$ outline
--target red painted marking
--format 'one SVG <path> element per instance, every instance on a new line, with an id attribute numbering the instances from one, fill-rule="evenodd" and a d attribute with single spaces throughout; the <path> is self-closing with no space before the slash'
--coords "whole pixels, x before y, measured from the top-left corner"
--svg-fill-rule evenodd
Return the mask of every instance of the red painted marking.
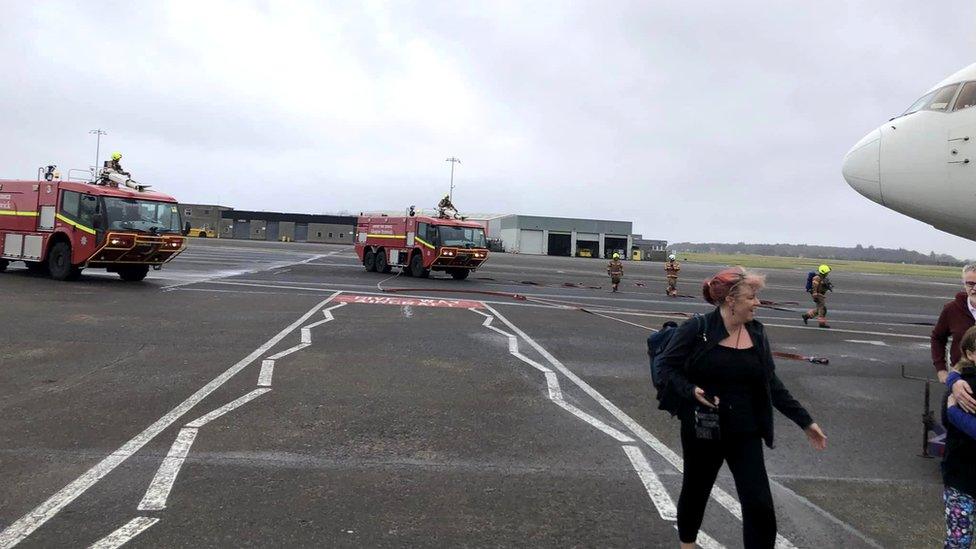
<path id="1" fill-rule="evenodd" d="M 375 296 L 342 294 L 333 301 L 344 303 L 400 306 L 439 307 L 464 309 L 473 308 L 483 308 L 483 304 L 477 301 L 469 300 L 440 299 L 430 298 L 419 298 Z"/>

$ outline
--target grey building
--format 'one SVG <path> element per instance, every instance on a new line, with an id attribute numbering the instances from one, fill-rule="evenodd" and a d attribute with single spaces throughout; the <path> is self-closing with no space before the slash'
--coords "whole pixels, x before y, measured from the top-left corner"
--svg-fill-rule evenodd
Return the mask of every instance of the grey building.
<path id="1" fill-rule="evenodd" d="M 629 251 L 632 247 L 632 222 L 517 215 L 509 215 L 488 220 L 488 238 L 501 239 L 505 252 L 541 255 L 606 258 L 618 251 L 624 259 L 630 257 Z"/>
<path id="2" fill-rule="evenodd" d="M 633 235 L 633 239 L 632 250 L 641 252 L 641 259 L 649 261 L 665 261 L 667 254 L 667 240 L 644 239 L 641 235 Z"/>
<path id="3" fill-rule="evenodd" d="M 232 208 L 216 205 L 182 204 L 180 206 L 184 227 L 188 224 L 190 228 L 207 230 L 216 232 L 220 226 L 221 216 L 222 212 L 230 210 Z"/>
<path id="4" fill-rule="evenodd" d="M 277 241 L 282 240 L 305 242 L 344 244 L 354 244 L 353 235 L 358 217 L 352 216 L 324 215 L 234 210 L 221 211 L 221 217 L 218 236 L 224 238 Z"/>

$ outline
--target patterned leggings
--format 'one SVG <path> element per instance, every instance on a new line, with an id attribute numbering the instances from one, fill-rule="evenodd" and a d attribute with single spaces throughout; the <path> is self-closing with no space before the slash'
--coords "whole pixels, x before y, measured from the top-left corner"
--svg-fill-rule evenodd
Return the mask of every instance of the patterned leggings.
<path id="1" fill-rule="evenodd" d="M 976 498 L 950 487 L 946 487 L 944 491 L 946 529 L 945 549 L 970 549 L 973 545 L 973 523 L 976 516 Z"/>

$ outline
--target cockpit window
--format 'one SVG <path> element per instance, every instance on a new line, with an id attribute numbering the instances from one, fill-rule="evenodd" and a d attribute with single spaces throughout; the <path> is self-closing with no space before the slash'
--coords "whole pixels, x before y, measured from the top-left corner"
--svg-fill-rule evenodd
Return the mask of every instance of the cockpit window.
<path id="1" fill-rule="evenodd" d="M 964 85 L 955 103 L 953 111 L 956 111 L 974 106 L 976 106 L 976 82 L 969 82 Z"/>
<path id="2" fill-rule="evenodd" d="M 901 116 L 904 116 L 918 111 L 924 108 L 925 106 L 932 98 L 937 92 L 936 90 L 925 95 L 914 102 Z"/>
<path id="3" fill-rule="evenodd" d="M 929 103 L 925 106 L 925 110 L 942 111 L 946 111 L 955 93 L 959 86 L 957 83 L 952 85 L 946 86 L 937 90 Z"/>

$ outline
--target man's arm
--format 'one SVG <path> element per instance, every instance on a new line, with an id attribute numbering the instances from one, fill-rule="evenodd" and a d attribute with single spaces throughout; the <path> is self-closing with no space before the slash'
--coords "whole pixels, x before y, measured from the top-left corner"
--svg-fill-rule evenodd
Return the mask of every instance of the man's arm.
<path id="1" fill-rule="evenodd" d="M 946 356 L 946 348 L 950 332 L 948 322 L 947 308 L 944 308 L 939 317 L 937 322 L 930 335 L 930 342 L 931 358 L 934 366 L 940 377 L 940 381 L 944 381 L 944 374 L 940 373 L 947 371 Z"/>

